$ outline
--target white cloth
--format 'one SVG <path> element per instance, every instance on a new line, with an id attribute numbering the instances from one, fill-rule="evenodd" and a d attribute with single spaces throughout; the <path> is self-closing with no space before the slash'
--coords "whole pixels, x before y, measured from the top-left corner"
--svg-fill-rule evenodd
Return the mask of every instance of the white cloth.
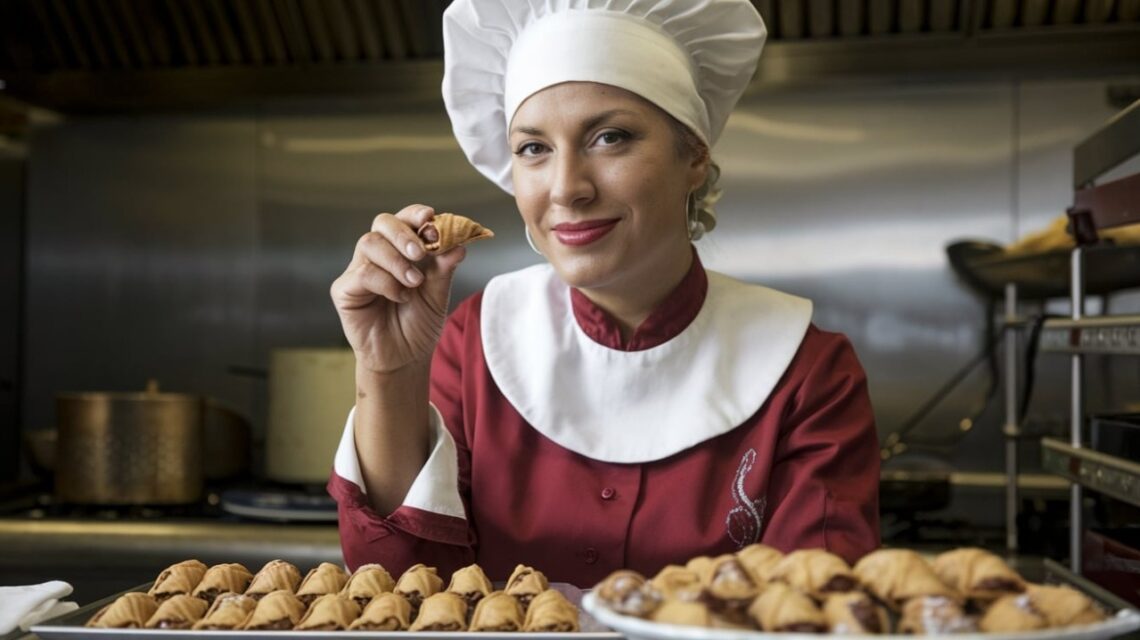
<path id="1" fill-rule="evenodd" d="M 444 71 L 442 94 L 458 141 L 472 165 L 508 193 L 514 193 L 507 130 L 518 106 L 529 96 L 544 88 L 567 81 L 590 81 L 620 87 L 651 101 L 694 131 L 710 148 L 717 142 L 732 109 L 752 78 L 767 32 L 759 14 L 749 0 L 454 0 L 443 15 Z"/>
<path id="2" fill-rule="evenodd" d="M 73 589 L 68 583 L 60 581 L 50 581 L 41 584 L 21 586 L 0 586 L 0 635 L 11 632 L 18 628 L 27 632 L 31 626 L 43 621 L 78 609 L 77 602 L 61 602 L 60 599 L 72 593 Z"/>
<path id="3" fill-rule="evenodd" d="M 708 270 L 708 291 L 701 309 L 689 326 L 665 344 L 639 351 L 618 351 L 598 344 L 583 332 L 573 315 L 568 286 L 560 280 L 549 265 L 543 264 L 493 278 L 485 289 L 481 314 L 481 336 L 488 369 L 500 391 L 534 428 L 563 447 L 593 459 L 618 463 L 640 463 L 664 458 L 738 427 L 763 406 L 794 357 L 811 322 L 812 302 Z"/>

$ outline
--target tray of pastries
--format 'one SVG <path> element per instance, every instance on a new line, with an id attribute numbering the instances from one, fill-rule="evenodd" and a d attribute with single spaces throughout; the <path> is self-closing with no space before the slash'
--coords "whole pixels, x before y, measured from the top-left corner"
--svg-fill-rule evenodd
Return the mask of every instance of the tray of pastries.
<path id="1" fill-rule="evenodd" d="M 254 574 L 238 562 L 208 566 L 197 560 L 185 560 L 164 569 L 151 584 L 108 598 L 31 630 L 44 640 L 91 640 L 92 636 L 138 640 L 171 640 L 176 637 L 199 636 L 220 640 L 246 640 L 263 636 L 296 638 L 299 631 L 310 640 L 321 640 L 322 636 L 362 638 L 415 637 L 467 637 L 468 632 L 480 632 L 482 638 L 536 636 L 547 640 L 558 638 L 613 640 L 621 637 L 598 623 L 578 608 L 582 592 L 570 585 L 549 583 L 542 571 L 520 564 L 505 582 L 494 584 L 477 564 L 455 571 L 446 582 L 434 567 L 417 564 L 395 578 L 379 564 L 363 565 L 351 574 L 335 564 L 323 563 L 305 573 L 286 560 L 271 560 Z"/>
<path id="2" fill-rule="evenodd" d="M 949 635 L 980 640 L 1091 640 L 1116 637 L 1140 628 L 1140 612 L 1130 609 L 1109 612 L 1082 592 L 1070 587 L 1029 583 L 995 554 L 976 548 L 953 549 L 930 559 L 907 549 L 882 549 L 869 554 L 852 566 L 839 557 L 819 548 L 784 553 L 759 543 L 727 556 L 694 558 L 684 566 L 670 565 L 650 578 L 628 570 L 614 572 L 583 597 L 583 608 L 600 622 L 632 639 L 677 640 L 779 639 L 810 638 L 825 634 L 851 636 L 908 638 L 917 635 Z"/>

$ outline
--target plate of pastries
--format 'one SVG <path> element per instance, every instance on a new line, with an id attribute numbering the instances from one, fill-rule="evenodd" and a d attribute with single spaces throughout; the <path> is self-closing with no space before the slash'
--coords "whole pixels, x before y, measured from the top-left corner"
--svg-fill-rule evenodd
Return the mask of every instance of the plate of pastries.
<path id="1" fill-rule="evenodd" d="M 66 620 L 75 622 L 75 626 L 43 625 L 32 630 L 46 640 L 70 640 L 87 635 L 143 636 L 156 640 L 174 635 L 259 636 L 274 632 L 320 632 L 354 636 L 431 635 L 473 632 L 519 635 L 536 633 L 545 638 L 569 635 L 579 638 L 618 638 L 582 613 L 564 592 L 576 599 L 577 590 L 567 585 L 551 585 L 541 571 L 520 564 L 498 589 L 477 564 L 454 571 L 447 582 L 434 567 L 416 564 L 395 578 L 380 564 L 363 565 L 351 574 L 335 564 L 323 563 L 304 574 L 293 563 L 280 559 L 268 562 L 254 574 L 238 562 L 208 566 L 197 560 L 187 560 L 165 568 L 147 588 L 123 593 L 93 612 L 81 610 Z M 585 633 L 595 629 L 606 633 Z"/>
<path id="2" fill-rule="evenodd" d="M 803 549 L 786 554 L 762 544 L 751 545 L 732 555 L 694 558 L 684 565 L 669 565 L 651 577 L 627 570 L 615 571 L 583 597 L 583 607 L 598 621 L 632 639 L 675 640 L 727 640 L 731 638 L 805 639 L 823 634 L 864 637 L 942 635 L 989 640 L 1007 639 L 1108 639 L 1140 628 L 1140 612 L 1129 609 L 1109 613 L 1083 593 L 1070 587 L 1029 583 L 999 556 L 979 548 L 959 548 L 928 558 L 908 549 L 883 549 L 870 553 L 853 565 L 823 549 Z"/>

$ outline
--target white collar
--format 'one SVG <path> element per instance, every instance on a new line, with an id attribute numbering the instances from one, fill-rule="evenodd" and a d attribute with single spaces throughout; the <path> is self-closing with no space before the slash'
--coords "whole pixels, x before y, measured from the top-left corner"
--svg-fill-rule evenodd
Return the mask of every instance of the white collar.
<path id="1" fill-rule="evenodd" d="M 734 429 L 759 410 L 777 384 L 796 353 L 810 323 L 812 302 L 760 286 L 747 284 L 714 272 L 708 272 L 708 291 L 703 306 L 689 326 L 668 342 L 646 350 L 630 352 L 615 350 L 596 343 L 582 331 L 572 312 L 569 289 L 545 263 L 493 278 L 484 291 L 481 316 L 481 336 L 488 369 L 502 393 L 535 429 L 561 446 L 593 459 L 623 464 L 659 460 Z"/>

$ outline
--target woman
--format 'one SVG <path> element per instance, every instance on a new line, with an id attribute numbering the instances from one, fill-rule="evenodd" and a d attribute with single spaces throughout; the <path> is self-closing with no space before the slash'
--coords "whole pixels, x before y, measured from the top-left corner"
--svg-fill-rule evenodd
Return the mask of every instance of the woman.
<path id="1" fill-rule="evenodd" d="M 349 567 L 375 561 L 396 572 L 417 561 L 448 570 L 477 561 L 493 580 L 505 579 L 516 563 L 534 564 L 555 580 L 590 586 L 619 566 L 652 574 L 668 563 L 732 551 L 758 540 L 784 550 L 823 546 L 853 561 L 878 545 L 878 446 L 863 372 L 846 338 L 811 326 L 811 302 L 704 270 L 691 242 L 716 223 L 710 207 L 717 194 L 709 150 L 753 73 L 765 32 L 758 13 L 746 0 L 569 0 L 456 0 L 444 15 L 445 63 L 444 97 L 459 141 L 472 164 L 515 197 L 532 245 L 550 263 L 497 277 L 445 318 L 451 277 L 465 255 L 463 247 L 428 259 L 415 231 L 436 213 L 422 204 L 378 216 L 331 293 L 357 359 L 357 404 L 348 421 L 328 489 L 339 502 L 342 545 Z"/>

